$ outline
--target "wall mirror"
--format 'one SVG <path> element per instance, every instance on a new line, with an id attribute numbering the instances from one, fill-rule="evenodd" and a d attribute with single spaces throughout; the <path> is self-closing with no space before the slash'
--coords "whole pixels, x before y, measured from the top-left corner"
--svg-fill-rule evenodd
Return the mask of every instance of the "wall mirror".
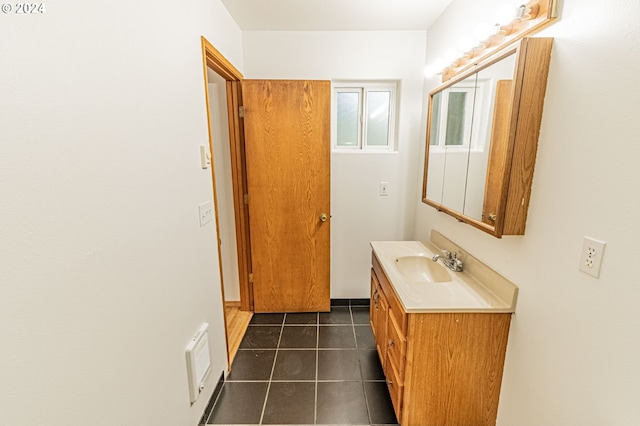
<path id="1" fill-rule="evenodd" d="M 525 222 L 547 78 L 552 38 L 524 38 L 518 44 L 483 62 L 430 92 L 423 192 L 423 202 L 495 236 L 523 234 Z"/>

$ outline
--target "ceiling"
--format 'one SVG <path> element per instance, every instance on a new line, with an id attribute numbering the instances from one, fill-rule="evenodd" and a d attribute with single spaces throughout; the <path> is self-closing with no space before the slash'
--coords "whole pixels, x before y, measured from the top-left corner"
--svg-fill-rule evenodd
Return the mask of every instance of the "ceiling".
<path id="1" fill-rule="evenodd" d="M 242 31 L 399 31 L 426 30 L 453 0 L 221 0 Z"/>

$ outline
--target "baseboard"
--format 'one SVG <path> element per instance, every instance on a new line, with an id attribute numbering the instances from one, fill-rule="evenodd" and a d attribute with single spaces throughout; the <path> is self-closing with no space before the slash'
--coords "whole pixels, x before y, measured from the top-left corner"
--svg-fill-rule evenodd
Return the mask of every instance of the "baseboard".
<path id="1" fill-rule="evenodd" d="M 350 306 L 370 306 L 370 298 L 345 298 L 335 299 L 331 298 L 331 307 Z"/>
<path id="2" fill-rule="evenodd" d="M 199 424 L 200 426 L 205 425 L 209 418 L 213 410 L 216 401 L 221 391 L 224 384 L 224 372 L 222 372 L 217 383 L 213 393 L 208 403 L 204 413 L 201 419 Z"/>

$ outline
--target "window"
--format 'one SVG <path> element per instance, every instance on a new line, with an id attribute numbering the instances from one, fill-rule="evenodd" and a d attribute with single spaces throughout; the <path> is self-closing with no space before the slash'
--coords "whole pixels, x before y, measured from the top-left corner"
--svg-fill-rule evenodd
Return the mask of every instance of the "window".
<path id="1" fill-rule="evenodd" d="M 457 86 L 447 91 L 438 93 L 433 97 L 432 106 L 432 123 L 439 123 L 432 130 L 430 137 L 430 145 L 441 147 L 453 147 L 468 148 L 470 143 L 474 92 L 475 87 L 463 87 Z M 440 133 L 440 129 L 444 130 L 443 134 Z"/>
<path id="2" fill-rule="evenodd" d="M 484 123 L 489 120 L 486 116 L 489 107 L 491 93 L 487 92 L 487 81 L 478 79 L 477 81 L 462 81 L 448 89 L 433 95 L 431 106 L 431 126 L 429 139 L 430 149 L 468 150 L 483 151 L 485 146 L 487 127 Z"/>
<path id="3" fill-rule="evenodd" d="M 332 123 L 332 137 L 335 150 L 345 150 L 392 151 L 395 147 L 394 136 L 395 120 L 396 88 L 397 84 L 393 83 L 334 83 Z"/>

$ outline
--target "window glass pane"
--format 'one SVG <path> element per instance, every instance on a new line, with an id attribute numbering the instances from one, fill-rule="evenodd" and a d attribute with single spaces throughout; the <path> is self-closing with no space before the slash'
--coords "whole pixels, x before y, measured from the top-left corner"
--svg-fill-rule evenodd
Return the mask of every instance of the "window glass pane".
<path id="1" fill-rule="evenodd" d="M 389 112 L 391 91 L 369 91 L 367 94 L 367 114 L 366 145 L 369 146 L 384 147 L 388 146 L 389 126 Z"/>
<path id="2" fill-rule="evenodd" d="M 463 145 L 466 108 L 466 92 L 451 92 L 449 95 L 448 108 L 445 145 L 450 146 L 459 146 Z"/>
<path id="3" fill-rule="evenodd" d="M 432 101 L 431 123 L 430 134 L 430 145 L 438 145 L 439 135 L 440 125 L 439 127 L 440 119 L 440 108 L 442 93 L 438 92 L 433 96 Z"/>
<path id="4" fill-rule="evenodd" d="M 337 146 L 348 147 L 358 147 L 358 132 L 360 96 L 360 92 L 337 92 Z"/>

